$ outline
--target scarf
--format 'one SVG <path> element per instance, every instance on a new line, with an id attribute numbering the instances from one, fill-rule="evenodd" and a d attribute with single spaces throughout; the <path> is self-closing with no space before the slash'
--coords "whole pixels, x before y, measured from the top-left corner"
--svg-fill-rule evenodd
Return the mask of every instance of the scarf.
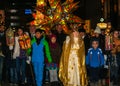
<path id="1" fill-rule="evenodd" d="M 35 37 L 37 45 L 39 45 L 41 41 L 41 39 L 44 37 L 42 36 L 39 38 L 37 38 Z"/>

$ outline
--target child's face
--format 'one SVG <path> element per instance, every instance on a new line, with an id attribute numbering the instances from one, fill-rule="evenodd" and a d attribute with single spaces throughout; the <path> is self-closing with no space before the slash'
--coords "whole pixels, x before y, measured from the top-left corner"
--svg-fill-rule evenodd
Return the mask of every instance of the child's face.
<path id="1" fill-rule="evenodd" d="M 98 45 L 98 41 L 93 41 L 92 43 L 92 47 L 95 49 L 97 49 L 99 44 Z"/>
<path id="2" fill-rule="evenodd" d="M 23 30 L 22 29 L 18 29 L 18 34 L 20 37 L 23 33 Z"/>
<path id="3" fill-rule="evenodd" d="M 54 37 L 52 37 L 51 40 L 52 43 L 55 43 L 56 42 L 56 38 Z"/>
<path id="4" fill-rule="evenodd" d="M 40 38 L 42 34 L 40 32 L 36 32 L 35 34 L 36 38 Z"/>

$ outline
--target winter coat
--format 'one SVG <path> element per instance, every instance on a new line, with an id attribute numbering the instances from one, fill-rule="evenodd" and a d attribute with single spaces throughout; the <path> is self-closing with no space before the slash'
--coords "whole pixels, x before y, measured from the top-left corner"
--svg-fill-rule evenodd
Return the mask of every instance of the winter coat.
<path id="1" fill-rule="evenodd" d="M 98 48 L 95 50 L 94 48 L 90 48 L 88 51 L 88 53 L 86 57 L 86 65 L 89 65 L 90 67 L 94 67 L 94 68 L 103 66 L 104 64 L 104 57 L 101 49 L 99 48 Z"/>
<path id="2" fill-rule="evenodd" d="M 53 62 L 52 61 L 49 49 L 48 43 L 45 39 L 44 37 L 40 40 L 40 44 L 37 45 L 36 40 L 36 38 L 33 38 L 31 42 L 32 48 L 32 62 L 44 62 L 44 47 L 45 49 L 45 54 L 48 59 L 49 62 Z"/>

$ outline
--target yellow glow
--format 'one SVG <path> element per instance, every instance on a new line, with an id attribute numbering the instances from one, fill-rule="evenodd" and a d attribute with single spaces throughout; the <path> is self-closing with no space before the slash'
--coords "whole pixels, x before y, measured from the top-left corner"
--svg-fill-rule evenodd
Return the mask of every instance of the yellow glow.
<path id="1" fill-rule="evenodd" d="M 108 28 L 107 27 L 107 23 L 99 23 L 96 25 L 102 29 Z"/>
<path id="2" fill-rule="evenodd" d="M 62 19 L 60 23 L 60 24 L 64 25 L 62 24 L 65 24 L 65 20 Z"/>
<path id="3" fill-rule="evenodd" d="M 45 5 L 45 1 L 43 0 L 37 0 L 37 6 L 44 6 Z"/>
<path id="4" fill-rule="evenodd" d="M 36 14 L 37 12 L 36 19 L 44 19 L 44 16 L 41 12 L 37 11 Z"/>

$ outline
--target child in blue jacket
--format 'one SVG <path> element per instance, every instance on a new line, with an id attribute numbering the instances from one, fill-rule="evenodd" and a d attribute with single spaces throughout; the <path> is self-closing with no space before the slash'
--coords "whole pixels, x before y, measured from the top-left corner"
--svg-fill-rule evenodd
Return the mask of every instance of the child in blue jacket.
<path id="1" fill-rule="evenodd" d="M 94 38 L 91 43 L 91 47 L 92 46 L 88 51 L 88 53 L 86 57 L 86 64 L 88 68 L 89 72 L 90 84 L 90 86 L 99 86 L 98 82 L 100 78 L 100 70 L 102 66 L 103 68 L 104 62 L 104 57 L 102 51 L 99 47 L 99 40 L 95 38 Z"/>
<path id="2" fill-rule="evenodd" d="M 46 41 L 44 36 L 43 35 L 43 31 L 39 29 L 36 29 L 35 33 L 35 37 L 33 38 L 31 43 L 32 45 L 32 62 L 34 70 L 35 75 L 36 83 L 37 86 L 42 86 L 43 76 L 44 62 L 44 55 L 47 57 L 49 62 L 51 63 L 52 61 L 49 49 L 48 42 Z M 45 48 L 45 53 L 44 51 Z"/>

